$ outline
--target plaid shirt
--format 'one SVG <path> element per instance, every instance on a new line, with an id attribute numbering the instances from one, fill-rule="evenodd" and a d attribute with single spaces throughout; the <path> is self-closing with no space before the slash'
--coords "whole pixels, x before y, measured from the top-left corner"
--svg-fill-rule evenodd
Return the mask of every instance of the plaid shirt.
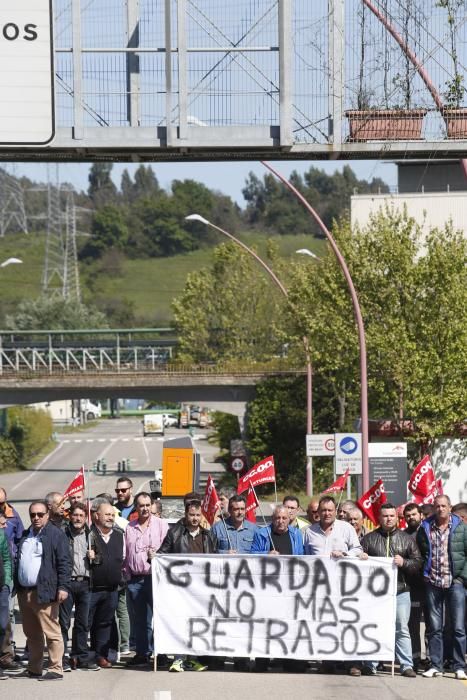
<path id="1" fill-rule="evenodd" d="M 450 515 L 448 526 L 446 529 L 442 530 L 433 522 L 430 533 L 432 552 L 432 559 L 431 568 L 429 573 L 428 580 L 433 586 L 445 589 L 449 588 L 452 584 L 453 579 L 450 564 L 448 546 L 449 537 L 452 526 L 452 519 Z"/>

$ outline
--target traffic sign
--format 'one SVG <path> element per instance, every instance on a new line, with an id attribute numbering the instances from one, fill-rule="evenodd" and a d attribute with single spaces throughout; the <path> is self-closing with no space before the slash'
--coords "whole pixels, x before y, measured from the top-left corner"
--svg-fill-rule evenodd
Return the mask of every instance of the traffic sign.
<path id="1" fill-rule="evenodd" d="M 246 467 L 246 457 L 244 456 L 239 456 L 237 457 L 232 457 L 230 461 L 230 466 L 233 471 L 237 473 L 239 473 L 245 469 Z"/>
<path id="2" fill-rule="evenodd" d="M 360 433 L 335 433 L 335 468 L 336 474 L 342 474 L 349 470 L 351 474 L 362 474 L 362 442 Z"/>
<path id="3" fill-rule="evenodd" d="M 2 97 L 0 104 L 0 145 L 44 145 L 50 142 L 54 135 L 54 78 L 53 61 L 52 0 L 2 0 L 0 7 L 0 90 Z"/>
<path id="4" fill-rule="evenodd" d="M 307 434 L 306 439 L 306 457 L 325 456 L 333 456 L 335 452 L 335 439 L 334 434 Z"/>

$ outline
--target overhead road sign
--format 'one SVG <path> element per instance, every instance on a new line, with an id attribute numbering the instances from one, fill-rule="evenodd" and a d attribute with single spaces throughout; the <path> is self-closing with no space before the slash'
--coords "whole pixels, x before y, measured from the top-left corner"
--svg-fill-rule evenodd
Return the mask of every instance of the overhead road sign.
<path id="1" fill-rule="evenodd" d="M 335 433 L 335 460 L 336 474 L 342 474 L 349 470 L 350 474 L 362 474 L 362 442 L 361 433 Z"/>
<path id="2" fill-rule="evenodd" d="M 51 0 L 3 0 L 0 4 L 0 92 L 2 96 L 0 103 L 0 146 L 35 146 L 48 144 L 54 138 L 54 92 L 52 6 Z"/>

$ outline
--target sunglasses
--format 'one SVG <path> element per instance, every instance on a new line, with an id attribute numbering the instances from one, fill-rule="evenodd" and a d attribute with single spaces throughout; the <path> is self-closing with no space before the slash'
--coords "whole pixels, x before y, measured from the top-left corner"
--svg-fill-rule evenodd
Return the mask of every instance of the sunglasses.
<path id="1" fill-rule="evenodd" d="M 32 512 L 34 513 L 30 513 L 30 519 L 34 519 L 36 517 L 41 518 L 45 516 L 47 514 L 44 512 Z"/>
<path id="2" fill-rule="evenodd" d="M 129 488 L 131 487 L 126 487 L 128 488 L 116 488 L 115 491 L 117 493 L 121 492 L 125 492 L 131 489 Z"/>

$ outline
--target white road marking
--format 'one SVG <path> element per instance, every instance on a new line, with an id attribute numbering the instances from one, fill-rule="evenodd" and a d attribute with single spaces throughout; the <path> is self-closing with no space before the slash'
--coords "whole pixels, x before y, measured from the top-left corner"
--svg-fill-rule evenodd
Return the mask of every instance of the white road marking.
<path id="1" fill-rule="evenodd" d="M 15 491 L 25 483 L 33 476 L 34 476 L 36 472 L 40 470 L 43 465 L 62 447 L 62 443 L 60 442 L 55 449 L 51 452 L 35 467 L 33 471 L 22 480 L 10 489 L 9 488 L 9 492 Z"/>

